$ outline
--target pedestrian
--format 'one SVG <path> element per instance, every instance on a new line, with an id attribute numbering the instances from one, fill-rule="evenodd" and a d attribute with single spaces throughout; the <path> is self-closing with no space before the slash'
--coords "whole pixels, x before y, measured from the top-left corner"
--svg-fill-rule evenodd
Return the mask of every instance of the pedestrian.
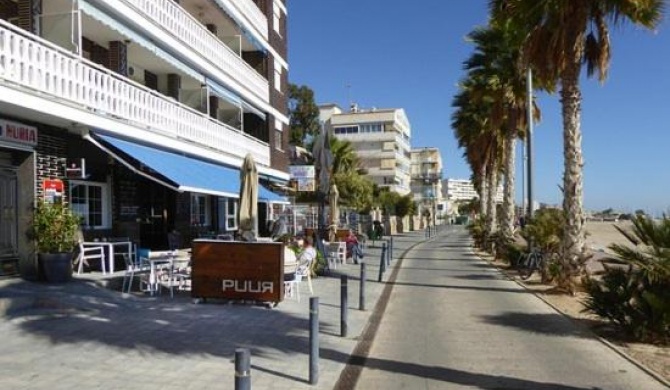
<path id="1" fill-rule="evenodd" d="M 350 229 L 346 238 L 345 237 L 346 249 L 346 254 L 347 258 L 351 257 L 354 261 L 355 264 L 359 264 L 357 259 L 364 257 L 358 241 L 358 239 L 354 232 Z"/>

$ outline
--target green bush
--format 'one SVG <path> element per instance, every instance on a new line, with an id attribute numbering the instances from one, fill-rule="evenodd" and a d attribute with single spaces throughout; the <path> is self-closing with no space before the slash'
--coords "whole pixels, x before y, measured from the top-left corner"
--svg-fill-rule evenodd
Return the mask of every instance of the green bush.
<path id="1" fill-rule="evenodd" d="M 665 218 L 660 222 L 656 222 L 644 216 L 638 216 L 633 219 L 633 228 L 631 232 L 619 230 L 635 247 L 613 245 L 609 247 L 617 254 L 617 259 L 628 267 L 608 267 L 601 280 L 587 278 L 584 284 L 588 297 L 585 302 L 586 310 L 606 319 L 617 325 L 630 334 L 643 341 L 648 341 L 666 343 L 670 342 L 670 220 Z"/>

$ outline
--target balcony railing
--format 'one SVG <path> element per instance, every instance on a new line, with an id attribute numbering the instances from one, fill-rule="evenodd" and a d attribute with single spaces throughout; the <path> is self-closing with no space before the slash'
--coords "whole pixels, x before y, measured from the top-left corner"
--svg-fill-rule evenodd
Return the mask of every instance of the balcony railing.
<path id="1" fill-rule="evenodd" d="M 208 116 L 95 64 L 0 20 L 0 83 L 10 82 L 33 91 L 41 95 L 47 95 L 92 111 L 102 116 L 112 116 L 155 133 L 179 139 L 241 158 L 250 152 L 259 164 L 268 166 L 270 161 L 268 144 L 213 119 Z"/>
<path id="2" fill-rule="evenodd" d="M 269 101 L 269 82 L 235 52 L 208 30 L 195 18 L 173 2 L 164 0 L 121 0 L 134 8 L 146 17 L 150 19 L 183 42 L 187 46 L 199 53 L 201 57 L 218 67 L 234 79 L 239 81 L 240 85 L 247 87 L 256 95 L 265 101 Z M 260 13 L 258 8 L 251 0 L 241 1 L 242 5 L 247 2 Z M 113 7 L 113 1 L 101 0 L 109 3 L 109 7 Z"/>
<path id="3" fill-rule="evenodd" d="M 233 1 L 227 0 L 220 1 L 227 6 L 235 6 L 250 22 L 255 29 L 260 32 L 263 37 L 267 40 L 268 38 L 268 22 L 266 17 L 256 4 L 251 0 L 237 0 Z"/>

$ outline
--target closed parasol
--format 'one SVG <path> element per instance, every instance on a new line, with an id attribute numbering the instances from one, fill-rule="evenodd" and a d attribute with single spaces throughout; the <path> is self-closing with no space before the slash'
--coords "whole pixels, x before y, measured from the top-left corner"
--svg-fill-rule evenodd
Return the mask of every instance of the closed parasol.
<path id="1" fill-rule="evenodd" d="M 255 241 L 257 236 L 257 224 L 258 178 L 258 174 L 255 162 L 251 154 L 247 154 L 240 171 L 240 193 L 239 198 L 240 202 L 239 219 L 239 231 L 240 238 L 244 241 Z"/>

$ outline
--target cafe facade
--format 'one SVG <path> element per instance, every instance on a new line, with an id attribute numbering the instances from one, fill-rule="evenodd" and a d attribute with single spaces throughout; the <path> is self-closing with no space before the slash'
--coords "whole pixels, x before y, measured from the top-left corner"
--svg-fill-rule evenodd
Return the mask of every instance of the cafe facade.
<path id="1" fill-rule="evenodd" d="M 288 121 L 285 94 L 287 88 L 286 37 L 286 9 L 283 0 L 222 2 L 218 0 L 180 1 L 32 0 L 0 0 L 0 239 L 0 274 L 14 273 L 34 258 L 34 246 L 27 236 L 35 200 L 64 201 L 81 217 L 84 238 L 126 237 L 141 246 L 154 249 L 167 249 L 167 233 L 176 229 L 187 243 L 193 238 L 234 233 L 237 229 L 239 169 L 246 154 L 252 154 L 259 170 L 259 230 L 286 203 L 277 190 L 288 182 Z"/>

